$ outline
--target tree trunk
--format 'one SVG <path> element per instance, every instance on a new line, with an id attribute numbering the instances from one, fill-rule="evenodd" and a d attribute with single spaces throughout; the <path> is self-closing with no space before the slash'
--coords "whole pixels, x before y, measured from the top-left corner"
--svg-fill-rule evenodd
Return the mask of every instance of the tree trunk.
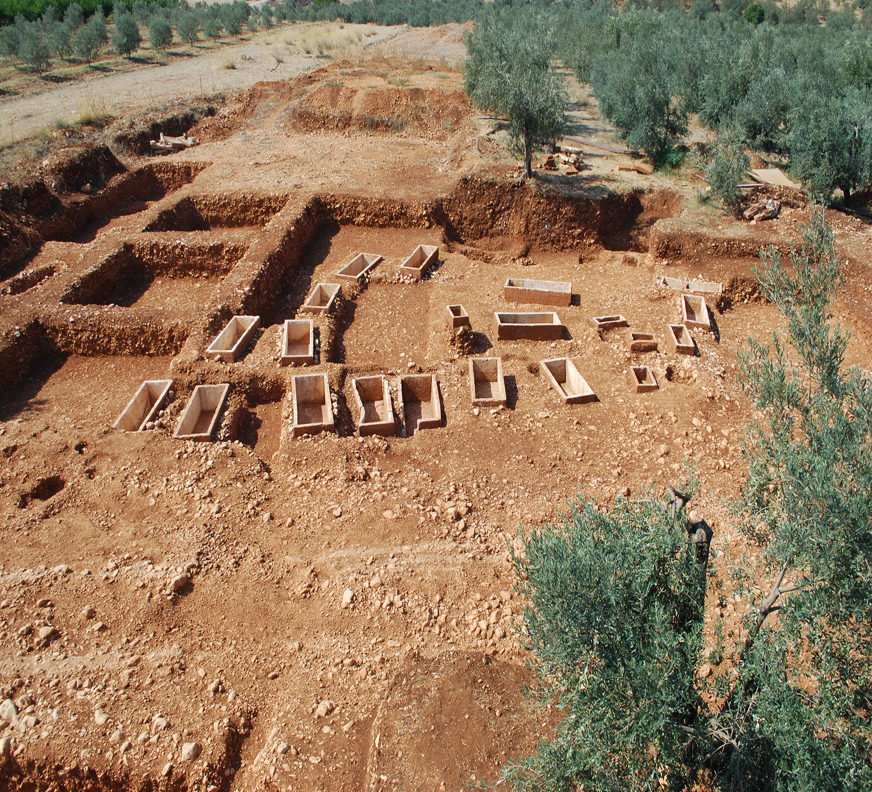
<path id="1" fill-rule="evenodd" d="M 532 177 L 532 168 L 531 164 L 533 151 L 533 146 L 529 136 L 525 134 L 525 156 L 522 174 L 522 181 Z"/>

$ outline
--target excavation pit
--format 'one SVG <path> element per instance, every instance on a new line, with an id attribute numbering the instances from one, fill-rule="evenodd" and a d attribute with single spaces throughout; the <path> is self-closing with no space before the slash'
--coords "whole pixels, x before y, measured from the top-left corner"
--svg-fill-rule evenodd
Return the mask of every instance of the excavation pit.
<path id="1" fill-rule="evenodd" d="M 471 324 L 469 315 L 463 305 L 451 305 L 447 306 L 448 320 L 448 325 L 449 329 L 454 329 L 465 326 L 470 328 Z"/>
<path id="2" fill-rule="evenodd" d="M 173 380 L 148 380 L 143 382 L 133 397 L 113 424 L 113 428 L 120 431 L 131 432 L 143 431 L 149 422 L 153 422 L 163 405 L 173 384 Z"/>
<path id="3" fill-rule="evenodd" d="M 230 387 L 229 383 L 217 385 L 200 385 L 196 387 L 181 417 L 176 430 L 173 436 L 177 439 L 199 441 L 210 441 L 227 398 Z"/>
<path id="4" fill-rule="evenodd" d="M 235 362 L 247 348 L 260 325 L 260 316 L 236 316 L 231 319 L 223 330 L 206 350 L 206 355 L 229 363 Z"/>
<path id="5" fill-rule="evenodd" d="M 609 316 L 593 317 L 593 322 L 597 330 L 606 331 L 629 326 L 628 321 L 621 315 L 613 315 Z"/>
<path id="6" fill-rule="evenodd" d="M 313 374 L 311 375 L 297 375 L 292 378 L 293 424 L 292 436 L 296 437 L 306 434 L 316 434 L 326 431 L 334 431 L 335 426 L 331 402 L 331 397 L 328 379 L 326 374 Z"/>
<path id="7" fill-rule="evenodd" d="M 640 353 L 653 352 L 657 351 L 658 344 L 653 334 L 649 334 L 632 332 L 630 336 L 629 350 L 633 353 Z"/>
<path id="8" fill-rule="evenodd" d="M 540 365 L 546 376 L 551 386 L 565 404 L 583 404 L 596 401 L 597 397 L 572 361 L 568 357 L 541 361 Z"/>
<path id="9" fill-rule="evenodd" d="M 441 427 L 441 400 L 436 376 L 423 374 L 401 376 L 398 383 L 399 409 L 408 436 L 412 436 L 418 431 L 424 429 L 437 428 Z"/>
<path id="10" fill-rule="evenodd" d="M 689 331 L 685 325 L 681 324 L 668 324 L 668 346 L 674 354 L 694 355 L 696 350 L 694 341 Z"/>
<path id="11" fill-rule="evenodd" d="M 336 284 L 332 284 L 318 283 L 302 307 L 300 312 L 327 315 L 333 310 L 335 303 L 341 287 Z"/>
<path id="12" fill-rule="evenodd" d="M 688 328 L 692 328 L 705 330 L 709 330 L 711 326 L 710 314 L 704 298 L 696 296 L 686 295 L 682 295 L 680 299 L 681 301 L 682 323 Z"/>
<path id="13" fill-rule="evenodd" d="M 565 307 L 571 305 L 571 283 L 567 282 L 545 281 L 518 279 L 507 279 L 504 289 L 504 297 L 508 302 L 523 303 L 530 303 Z"/>
<path id="14" fill-rule="evenodd" d="M 368 275 L 383 259 L 382 255 L 375 254 L 361 253 L 356 256 L 344 267 L 338 271 L 337 276 L 351 281 L 362 282 Z"/>
<path id="15" fill-rule="evenodd" d="M 264 227 L 288 200 L 286 195 L 197 195 L 183 198 L 174 205 L 163 211 L 157 217 L 145 230 L 150 231 L 169 231 L 188 232 L 212 230 L 217 228 L 252 229 Z"/>
<path id="16" fill-rule="evenodd" d="M 638 367 L 630 367 L 629 376 L 630 383 L 636 393 L 645 393 L 655 391 L 659 387 L 650 368 L 646 366 Z"/>
<path id="17" fill-rule="evenodd" d="M 371 376 L 352 379 L 352 388 L 355 400 L 360 413 L 358 424 L 358 432 L 361 437 L 374 435 L 387 436 L 393 436 L 396 432 L 396 427 L 389 386 L 385 377 L 381 375 Z"/>
<path id="18" fill-rule="evenodd" d="M 489 358 L 474 358 L 469 360 L 469 373 L 471 397 L 474 406 L 505 406 L 507 399 L 501 358 L 497 357 Z"/>
<path id="19" fill-rule="evenodd" d="M 501 340 L 556 340 L 561 338 L 563 333 L 563 326 L 556 312 L 516 313 L 507 313 L 495 312 L 497 338 Z"/>
<path id="20" fill-rule="evenodd" d="M 416 280 L 421 280 L 428 269 L 437 261 L 439 250 L 438 246 L 430 245 L 419 245 L 407 259 L 403 263 L 398 271 L 401 276 L 410 277 Z"/>
<path id="21" fill-rule="evenodd" d="M 280 360 L 280 366 L 299 365 L 314 365 L 314 328 L 312 320 L 286 320 L 283 327 L 282 340 L 282 349 Z"/>

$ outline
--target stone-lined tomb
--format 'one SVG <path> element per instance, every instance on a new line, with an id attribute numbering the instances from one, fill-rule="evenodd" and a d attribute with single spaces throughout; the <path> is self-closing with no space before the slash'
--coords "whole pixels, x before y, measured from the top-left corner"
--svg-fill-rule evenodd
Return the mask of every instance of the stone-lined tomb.
<path id="1" fill-rule="evenodd" d="M 380 255 L 376 254 L 360 253 L 351 260 L 347 265 L 337 272 L 337 277 L 358 282 L 362 282 L 369 274 L 384 258 Z"/>
<path id="2" fill-rule="evenodd" d="M 564 327 L 556 312 L 512 313 L 494 312 L 497 336 L 498 340 L 558 340 L 563 336 Z"/>
<path id="3" fill-rule="evenodd" d="M 250 344 L 255 333 L 260 326 L 260 316 L 236 316 L 231 319 L 223 330 L 206 350 L 207 356 L 222 360 L 228 363 L 233 363 L 240 357 Z"/>
<path id="4" fill-rule="evenodd" d="M 472 402 L 474 406 L 505 406 L 507 400 L 501 357 L 490 357 L 488 358 L 470 358 L 469 363 L 469 382 Z"/>
<path id="5" fill-rule="evenodd" d="M 333 284 L 317 283 L 306 301 L 300 310 L 305 313 L 322 314 L 329 314 L 333 310 L 336 300 L 341 288 L 339 284 Z"/>
<path id="6" fill-rule="evenodd" d="M 631 353 L 641 353 L 657 351 L 658 346 L 657 341 L 653 334 L 649 334 L 636 332 L 631 332 L 630 337 L 629 348 Z"/>
<path id="7" fill-rule="evenodd" d="M 403 263 L 397 272 L 402 276 L 410 277 L 416 280 L 421 280 L 431 266 L 437 261 L 439 252 L 438 246 L 428 245 L 419 245 L 407 259 Z"/>
<path id="8" fill-rule="evenodd" d="M 470 316 L 463 305 L 447 305 L 448 323 L 449 329 L 455 329 L 459 327 L 471 327 Z"/>
<path id="9" fill-rule="evenodd" d="M 629 371 L 629 378 L 630 384 L 636 393 L 644 393 L 651 392 L 658 389 L 658 384 L 651 369 L 647 366 L 632 366 Z"/>
<path id="10" fill-rule="evenodd" d="M 316 434 L 326 431 L 335 431 L 335 425 L 328 379 L 327 374 L 312 374 L 308 375 L 296 375 L 292 377 L 293 436 L 297 437 L 306 434 Z"/>
<path id="11" fill-rule="evenodd" d="M 561 307 L 568 307 L 571 303 L 572 294 L 570 282 L 544 281 L 508 278 L 504 287 L 504 299 L 509 302 L 551 305 Z"/>
<path id="12" fill-rule="evenodd" d="M 428 374 L 400 376 L 397 389 L 399 404 L 399 409 L 407 435 L 411 437 L 420 430 L 424 429 L 439 428 L 442 422 L 442 404 L 437 380 L 435 376 Z"/>
<path id="13" fill-rule="evenodd" d="M 380 375 L 355 378 L 352 381 L 352 389 L 359 412 L 358 431 L 361 437 L 374 435 L 387 436 L 393 436 L 396 432 L 396 423 L 391 400 L 390 389 L 386 378 Z"/>
<path id="14" fill-rule="evenodd" d="M 691 355 L 695 355 L 696 349 L 694 340 L 686 326 L 683 324 L 667 324 L 668 329 L 667 342 L 670 349 L 674 354 Z"/>
<path id="15" fill-rule="evenodd" d="M 315 363 L 314 342 L 314 326 L 312 320 L 286 320 L 283 325 L 280 361 L 280 366 L 299 365 L 311 365 Z"/>
<path id="16" fill-rule="evenodd" d="M 176 430 L 173 436 L 178 439 L 198 441 L 210 441 L 229 393 L 230 384 L 221 384 L 217 385 L 197 385 L 180 419 Z"/>
<path id="17" fill-rule="evenodd" d="M 153 422 L 158 413 L 163 406 L 173 384 L 173 380 L 150 380 L 143 383 L 114 423 L 113 428 L 123 431 L 130 432 L 144 431 L 148 423 Z"/>
<path id="18" fill-rule="evenodd" d="M 629 326 L 627 319 L 621 315 L 611 315 L 605 316 L 594 317 L 592 321 L 595 327 L 601 331 L 606 331 Z"/>
<path id="19" fill-rule="evenodd" d="M 540 362 L 541 369 L 550 385 L 564 403 L 569 404 L 582 404 L 597 401 L 597 396 L 580 373 L 575 364 L 569 358 L 557 358 L 559 359 L 544 360 Z"/>
<path id="20" fill-rule="evenodd" d="M 709 330 L 711 326 L 711 321 L 709 312 L 704 298 L 699 296 L 685 295 L 681 295 L 681 306 L 682 322 L 688 329 L 696 329 Z"/>

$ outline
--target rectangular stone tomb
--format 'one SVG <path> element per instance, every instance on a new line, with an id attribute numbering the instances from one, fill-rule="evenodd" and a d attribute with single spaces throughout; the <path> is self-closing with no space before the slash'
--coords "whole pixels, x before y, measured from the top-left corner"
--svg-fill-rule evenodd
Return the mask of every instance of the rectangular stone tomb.
<path id="1" fill-rule="evenodd" d="M 316 434 L 321 432 L 334 430 L 334 422 L 328 378 L 326 374 L 314 374 L 312 375 L 297 375 L 292 378 L 293 424 L 293 436 L 297 437 L 306 434 Z"/>
<path id="2" fill-rule="evenodd" d="M 227 398 L 230 387 L 229 383 L 216 385 L 200 385 L 196 387 L 181 417 L 173 437 L 179 439 L 202 441 L 209 441 L 211 438 Z"/>
<path id="3" fill-rule="evenodd" d="M 668 345 L 675 354 L 695 355 L 695 346 L 694 341 L 689 331 L 685 325 L 681 324 L 676 325 L 672 324 L 668 324 Z"/>
<path id="4" fill-rule="evenodd" d="M 597 397 L 572 361 L 567 358 L 541 361 L 540 365 L 551 386 L 557 393 L 563 402 L 569 404 L 582 404 L 596 401 Z"/>
<path id="5" fill-rule="evenodd" d="M 384 376 L 377 375 L 357 378 L 352 379 L 352 387 L 355 400 L 360 411 L 360 417 L 358 423 L 358 430 L 361 437 L 373 435 L 392 436 L 396 433 L 396 427 L 388 382 Z"/>
<path id="6" fill-rule="evenodd" d="M 609 316 L 593 317 L 593 322 L 597 329 L 605 331 L 617 328 L 629 326 L 628 321 L 621 315 L 613 315 Z"/>
<path id="7" fill-rule="evenodd" d="M 638 367 L 630 367 L 629 375 L 630 383 L 636 393 L 644 393 L 653 391 L 658 389 L 658 385 L 650 368 L 646 366 Z"/>
<path id="8" fill-rule="evenodd" d="M 234 316 L 206 350 L 207 356 L 220 359 L 226 362 L 231 363 L 238 359 L 247 347 L 260 325 L 260 316 Z"/>
<path id="9" fill-rule="evenodd" d="M 656 283 L 661 286 L 682 292 L 691 292 L 711 294 L 720 294 L 722 291 L 722 284 L 714 282 L 692 281 L 674 278 L 667 276 L 659 276 Z"/>
<path id="10" fill-rule="evenodd" d="M 516 279 L 507 279 L 504 289 L 504 296 L 507 301 L 519 303 L 531 303 L 560 306 L 569 306 L 571 302 L 571 282 L 559 282 Z"/>
<path id="11" fill-rule="evenodd" d="M 312 320 L 285 320 L 282 338 L 282 351 L 280 359 L 280 366 L 297 365 L 310 365 L 314 363 L 314 329 Z"/>
<path id="12" fill-rule="evenodd" d="M 341 287 L 337 284 L 332 284 L 318 283 L 300 310 L 304 313 L 323 314 L 329 314 L 332 310 Z"/>
<path id="13" fill-rule="evenodd" d="M 526 313 L 503 313 L 495 312 L 497 338 L 501 340 L 516 340 L 520 339 L 537 340 L 556 340 L 561 338 L 563 333 L 563 326 L 556 312 Z"/>
<path id="14" fill-rule="evenodd" d="M 630 352 L 639 353 L 657 351 L 657 342 L 655 338 L 652 334 L 638 333 L 634 332 L 630 334 Z"/>
<path id="15" fill-rule="evenodd" d="M 381 255 L 375 254 L 361 253 L 355 257 L 343 268 L 337 274 L 338 277 L 350 280 L 360 281 L 366 277 L 378 263 L 384 259 Z"/>
<path id="16" fill-rule="evenodd" d="M 469 315 L 465 308 L 461 305 L 447 305 L 448 321 L 449 328 L 454 329 L 463 326 L 471 326 Z"/>
<path id="17" fill-rule="evenodd" d="M 143 431 L 148 423 L 154 421 L 165 401 L 173 382 L 172 380 L 158 380 L 156 381 L 144 381 L 133 397 L 113 424 L 113 428 L 121 431 L 132 432 Z"/>
<path id="18" fill-rule="evenodd" d="M 469 372 L 471 396 L 474 406 L 497 406 L 506 404 L 506 392 L 501 358 L 497 357 L 489 358 L 474 358 L 469 360 Z"/>
<path id="19" fill-rule="evenodd" d="M 412 277 L 416 280 L 420 280 L 429 268 L 437 261 L 439 249 L 438 246 L 428 245 L 419 245 L 413 252 L 404 262 L 398 271 L 400 275 Z"/>
<path id="20" fill-rule="evenodd" d="M 406 430 L 407 435 L 411 436 L 421 429 L 440 428 L 442 419 L 441 412 L 441 400 L 436 377 L 428 374 L 400 376 L 398 386 L 399 408 Z"/>
<path id="21" fill-rule="evenodd" d="M 690 295 L 681 295 L 682 323 L 688 328 L 693 328 L 709 330 L 711 325 L 709 312 L 704 298 Z"/>

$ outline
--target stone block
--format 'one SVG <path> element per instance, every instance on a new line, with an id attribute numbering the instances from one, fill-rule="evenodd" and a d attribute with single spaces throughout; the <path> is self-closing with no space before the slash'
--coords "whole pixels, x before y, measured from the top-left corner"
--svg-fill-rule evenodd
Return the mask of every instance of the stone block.
<path id="1" fill-rule="evenodd" d="M 159 380 L 155 381 L 144 381 L 133 397 L 113 424 L 113 428 L 121 431 L 132 432 L 143 431 L 147 423 L 154 421 L 158 413 L 162 407 L 173 384 L 173 380 Z"/>
<path id="2" fill-rule="evenodd" d="M 632 332 L 630 336 L 629 350 L 633 353 L 640 353 L 657 351 L 658 345 L 655 337 L 651 334 L 640 333 Z"/>
<path id="3" fill-rule="evenodd" d="M 506 406 L 506 392 L 501 358 L 497 357 L 489 358 L 474 358 L 469 360 L 469 373 L 471 397 L 474 406 Z"/>
<path id="4" fill-rule="evenodd" d="M 559 306 L 569 306 L 571 302 L 571 283 L 566 282 L 543 281 L 519 279 L 507 279 L 504 289 L 504 296 L 507 301 L 519 303 L 530 303 Z"/>
<path id="5" fill-rule="evenodd" d="M 214 431 L 230 390 L 230 384 L 219 384 L 217 385 L 200 385 L 196 387 L 179 421 L 174 437 L 178 439 L 201 441 L 209 441 Z"/>
<path id="6" fill-rule="evenodd" d="M 441 427 L 442 419 L 442 409 L 438 383 L 435 376 L 428 374 L 400 376 L 398 384 L 399 409 L 408 436 L 413 436 L 418 430 Z"/>
<path id="7" fill-rule="evenodd" d="M 260 316 L 234 316 L 206 350 L 206 356 L 223 360 L 228 363 L 236 361 L 242 354 L 248 346 L 260 325 Z"/>
<path id="8" fill-rule="evenodd" d="M 556 312 L 518 313 L 505 313 L 495 312 L 497 338 L 501 340 L 517 340 L 521 339 L 534 340 L 556 340 L 561 338 L 563 333 L 563 326 Z"/>
<path id="9" fill-rule="evenodd" d="M 419 245 L 407 259 L 403 263 L 398 271 L 400 275 L 420 280 L 431 266 L 437 261 L 439 250 L 438 246 L 428 245 Z"/>
<path id="10" fill-rule="evenodd" d="M 378 375 L 356 378 L 352 379 L 352 388 L 355 400 L 360 413 L 358 424 L 358 430 L 361 437 L 373 435 L 392 436 L 396 434 L 396 425 L 388 382 L 384 376 Z"/>
<path id="11" fill-rule="evenodd" d="M 337 284 L 333 284 L 317 283 L 313 290 L 301 308 L 302 313 L 322 314 L 327 315 L 332 311 L 339 292 L 341 287 Z"/>
<path id="12" fill-rule="evenodd" d="M 629 373 L 629 380 L 636 393 L 644 393 L 653 391 L 658 389 L 658 385 L 650 368 L 646 366 L 635 366 L 630 368 Z"/>
<path id="13" fill-rule="evenodd" d="M 694 341 L 689 331 L 685 325 L 681 324 L 667 324 L 668 329 L 667 342 L 670 349 L 674 354 L 694 355 L 696 350 Z"/>
<path id="14" fill-rule="evenodd" d="M 571 404 L 581 404 L 596 401 L 597 397 L 572 361 L 567 358 L 540 361 L 541 369 L 552 387 L 564 403 Z"/>
<path id="15" fill-rule="evenodd" d="M 455 329 L 462 326 L 471 326 L 469 315 L 465 308 L 461 305 L 447 305 L 448 321 L 448 325 L 449 329 Z"/>
<path id="16" fill-rule="evenodd" d="M 383 256 L 376 254 L 361 253 L 356 256 L 344 267 L 337 272 L 337 277 L 360 282 L 383 260 Z"/>
<path id="17" fill-rule="evenodd" d="M 297 365 L 310 365 L 314 363 L 314 329 L 312 320 L 285 320 L 282 337 L 282 349 L 280 360 L 280 366 Z"/>
<path id="18" fill-rule="evenodd" d="M 613 315 L 609 316 L 593 317 L 593 323 L 598 330 L 606 331 L 622 327 L 628 327 L 629 325 L 627 320 L 621 315 Z"/>
<path id="19" fill-rule="evenodd" d="M 699 296 L 683 295 L 680 297 L 682 317 L 682 323 L 688 328 L 694 328 L 698 329 L 709 330 L 711 326 L 710 314 L 704 298 Z"/>
<path id="20" fill-rule="evenodd" d="M 315 434 L 326 431 L 334 431 L 335 426 L 328 378 L 326 374 L 313 374 L 311 375 L 297 375 L 292 378 L 293 426 L 292 434 L 296 437 L 305 434 Z"/>

